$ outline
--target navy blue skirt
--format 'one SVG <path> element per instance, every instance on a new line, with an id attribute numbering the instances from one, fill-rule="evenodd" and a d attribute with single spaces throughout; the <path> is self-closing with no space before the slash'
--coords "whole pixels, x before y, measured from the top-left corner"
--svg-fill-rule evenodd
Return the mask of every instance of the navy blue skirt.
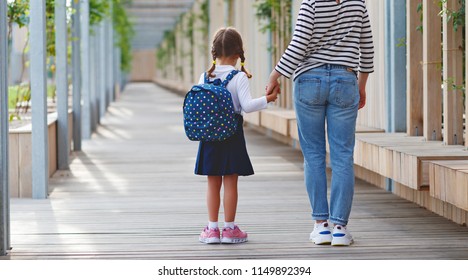
<path id="1" fill-rule="evenodd" d="M 204 142 L 200 141 L 195 168 L 195 174 L 200 175 L 208 175 L 215 176 L 232 175 L 236 174 L 242 176 L 247 176 L 255 174 L 247 152 L 243 129 L 243 118 L 240 114 L 236 133 L 225 141 L 217 142 Z"/>

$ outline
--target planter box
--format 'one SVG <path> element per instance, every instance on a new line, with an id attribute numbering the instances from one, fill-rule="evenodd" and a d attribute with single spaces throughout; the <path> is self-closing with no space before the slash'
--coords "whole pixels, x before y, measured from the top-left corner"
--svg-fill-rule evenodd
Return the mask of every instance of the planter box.
<path id="1" fill-rule="evenodd" d="M 462 209 L 468 212 L 468 160 L 448 160 L 444 161 L 435 161 L 429 162 L 429 172 L 430 192 L 430 196 L 436 198 Z"/>
<path id="2" fill-rule="evenodd" d="M 274 109 L 265 110 L 260 112 L 260 125 L 271 130 L 278 133 L 283 136 L 290 136 L 290 132 L 289 128 L 291 124 L 289 123 L 297 118 L 296 117 L 294 110 Z"/>
<path id="3" fill-rule="evenodd" d="M 9 179 L 10 197 L 15 198 L 32 198 L 32 154 L 31 131 L 32 127 L 30 124 L 16 129 L 11 129 L 9 132 Z M 48 141 L 49 171 L 49 177 L 53 175 L 57 170 L 57 156 L 58 152 L 57 139 L 57 113 L 48 114 Z M 68 122 L 69 128 L 69 143 L 71 143 L 73 127 L 72 113 L 69 112 Z"/>

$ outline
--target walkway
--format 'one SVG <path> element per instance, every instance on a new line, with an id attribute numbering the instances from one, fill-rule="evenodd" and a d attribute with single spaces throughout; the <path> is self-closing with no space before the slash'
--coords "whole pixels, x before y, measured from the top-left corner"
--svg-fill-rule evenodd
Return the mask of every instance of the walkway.
<path id="1" fill-rule="evenodd" d="M 70 172 L 56 174 L 50 185 L 50 198 L 46 200 L 13 199 L 11 203 L 12 250 L 7 259 L 246 259 L 254 258 L 269 259 L 468 259 L 468 230 L 396 196 L 358 180 L 350 227 L 356 239 L 355 245 L 348 247 L 315 246 L 307 240 L 313 224 L 310 220 L 309 205 L 303 184 L 301 153 L 249 129 L 245 129 L 248 147 L 257 175 L 240 179 L 240 193 L 237 222 L 251 235 L 248 243 L 235 245 L 206 245 L 198 242 L 198 235 L 207 220 L 205 205 L 205 178 L 192 175 L 198 145 L 186 139 L 183 131 L 181 114 L 182 98 L 151 84 L 131 84 L 118 102 L 112 105 L 93 139 L 84 143 L 83 152 L 74 154 Z"/>

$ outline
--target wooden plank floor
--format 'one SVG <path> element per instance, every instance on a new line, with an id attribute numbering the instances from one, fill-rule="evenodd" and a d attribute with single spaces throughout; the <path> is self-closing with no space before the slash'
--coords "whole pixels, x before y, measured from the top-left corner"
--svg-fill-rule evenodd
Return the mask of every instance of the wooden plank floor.
<path id="1" fill-rule="evenodd" d="M 198 144 L 187 140 L 183 131 L 181 114 L 182 98 L 150 84 L 130 84 L 118 102 L 114 103 L 91 141 L 84 141 L 83 151 L 74 154 L 70 172 L 57 173 L 50 183 L 50 198 L 45 200 L 11 199 L 11 238 L 13 249 L 5 259 L 403 259 L 468 259 L 468 230 L 396 196 L 361 181 L 357 182 L 354 206 L 349 227 L 357 240 L 352 247 L 315 246 L 307 240 L 312 227 L 309 204 L 303 182 L 302 157 L 298 151 L 265 137 L 250 129 L 246 129 L 246 139 L 256 175 L 240 179 L 237 223 L 249 233 L 249 243 L 234 245 L 206 245 L 198 242 L 198 235 L 207 220 L 205 204 L 205 177 L 192 175 Z"/>

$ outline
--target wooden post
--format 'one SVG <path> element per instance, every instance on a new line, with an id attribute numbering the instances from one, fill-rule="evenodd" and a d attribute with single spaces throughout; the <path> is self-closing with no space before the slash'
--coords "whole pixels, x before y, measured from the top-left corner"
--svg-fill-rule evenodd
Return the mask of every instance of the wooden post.
<path id="1" fill-rule="evenodd" d="M 468 56 L 465 55 L 465 81 L 465 138 L 464 140 L 466 149 L 468 150 L 468 100 L 466 88 L 466 81 L 468 81 L 468 71 L 466 71 L 466 70 L 468 66 Z M 468 38 L 468 28 L 465 28 L 465 33 L 466 31 L 465 38 Z M 468 13 L 465 13 L 465 22 L 468 22 Z M 468 49 L 468 40 L 466 40 L 465 45 L 465 50 Z"/>
<path id="2" fill-rule="evenodd" d="M 411 1 L 407 1 L 407 53 L 407 81 L 411 81 L 407 83 L 407 134 L 410 136 L 421 136 L 423 133 L 423 69 L 421 63 L 423 59 L 422 50 L 423 39 L 422 32 L 417 30 L 417 27 L 421 25 L 420 15 L 417 11 L 417 7 L 422 3 L 422 0 L 417 1 L 413 0 Z"/>
<path id="3" fill-rule="evenodd" d="M 49 176 L 48 168 L 49 164 L 48 155 L 48 135 L 47 112 L 47 95 L 46 72 L 46 29 L 45 0 L 30 1 L 30 22 L 29 26 L 30 34 L 30 77 L 31 83 L 32 109 L 32 197 L 36 199 L 43 199 L 47 198 L 48 192 L 48 180 Z"/>
<path id="4" fill-rule="evenodd" d="M 292 15 L 292 5 L 293 5 L 292 1 L 282 1 L 283 9 L 282 18 L 283 16 L 282 22 L 284 22 L 283 31 L 280 33 L 284 35 L 282 39 L 282 49 L 280 55 L 282 55 L 288 46 L 290 41 L 292 37 L 292 33 L 296 23 L 292 21 L 293 16 Z M 283 79 L 285 86 L 283 94 L 286 98 L 283 107 L 287 109 L 293 109 L 292 91 L 293 87 L 292 79 Z M 282 58 L 279 56 L 278 61 Z"/>
<path id="5" fill-rule="evenodd" d="M 423 79 L 424 77 L 423 88 L 424 136 L 426 140 L 431 141 L 437 140 L 438 141 L 442 140 L 442 114 L 441 71 L 441 54 L 442 50 L 441 45 L 441 36 L 439 36 L 442 27 L 441 25 L 440 8 L 435 0 L 423 0 Z"/>
<path id="6" fill-rule="evenodd" d="M 443 108 L 444 122 L 443 135 L 444 143 L 450 145 L 461 145 L 463 142 L 463 102 L 461 90 L 452 88 L 455 85 L 460 87 L 463 83 L 463 61 L 462 38 L 462 28 L 460 25 L 457 31 L 454 31 L 453 20 L 448 21 L 448 15 L 444 12 L 443 17 L 443 89 Z M 444 10 L 452 11 L 459 10 L 460 5 L 458 0 L 448 0 L 444 5 Z"/>
<path id="7" fill-rule="evenodd" d="M 72 6 L 75 12 L 72 16 L 72 35 L 74 39 L 72 42 L 72 62 L 73 68 L 72 72 L 73 88 L 73 151 L 81 151 L 82 134 L 81 105 L 81 57 L 80 46 L 81 42 L 80 21 L 80 11 L 81 9 L 79 0 L 72 0 Z"/>
<path id="8" fill-rule="evenodd" d="M 0 40 L 0 256 L 6 255 L 10 247 L 9 235 L 9 183 L 8 172 L 9 147 L 8 142 L 9 134 L 8 101 L 8 40 Z M 0 38 L 7 38 L 7 1 L 0 1 Z"/>
<path id="9" fill-rule="evenodd" d="M 270 32 L 271 43 L 269 47 L 270 47 L 271 57 L 272 66 L 274 67 L 279 60 L 280 60 L 282 53 L 279 53 L 282 51 L 279 30 L 279 29 L 281 25 L 280 19 L 281 20 L 280 16 L 277 11 L 273 8 L 272 10 L 271 8 L 271 17 L 272 21 L 276 22 L 276 28 L 277 30 L 273 32 Z M 281 92 L 284 94 L 281 94 L 278 98 L 277 102 L 275 102 L 277 106 L 281 108 L 286 101 L 286 95 L 287 95 L 284 91 L 285 85 L 283 82 L 281 85 Z"/>
<path id="10" fill-rule="evenodd" d="M 67 35 L 66 0 L 55 0 L 55 14 L 56 36 L 56 65 L 57 109 L 58 118 L 57 122 L 58 128 L 57 142 L 58 148 L 58 170 L 65 170 L 69 168 L 69 152 L 70 152 L 68 135 L 69 130 L 68 123 L 68 73 L 67 52 L 68 46 L 67 41 Z"/>

